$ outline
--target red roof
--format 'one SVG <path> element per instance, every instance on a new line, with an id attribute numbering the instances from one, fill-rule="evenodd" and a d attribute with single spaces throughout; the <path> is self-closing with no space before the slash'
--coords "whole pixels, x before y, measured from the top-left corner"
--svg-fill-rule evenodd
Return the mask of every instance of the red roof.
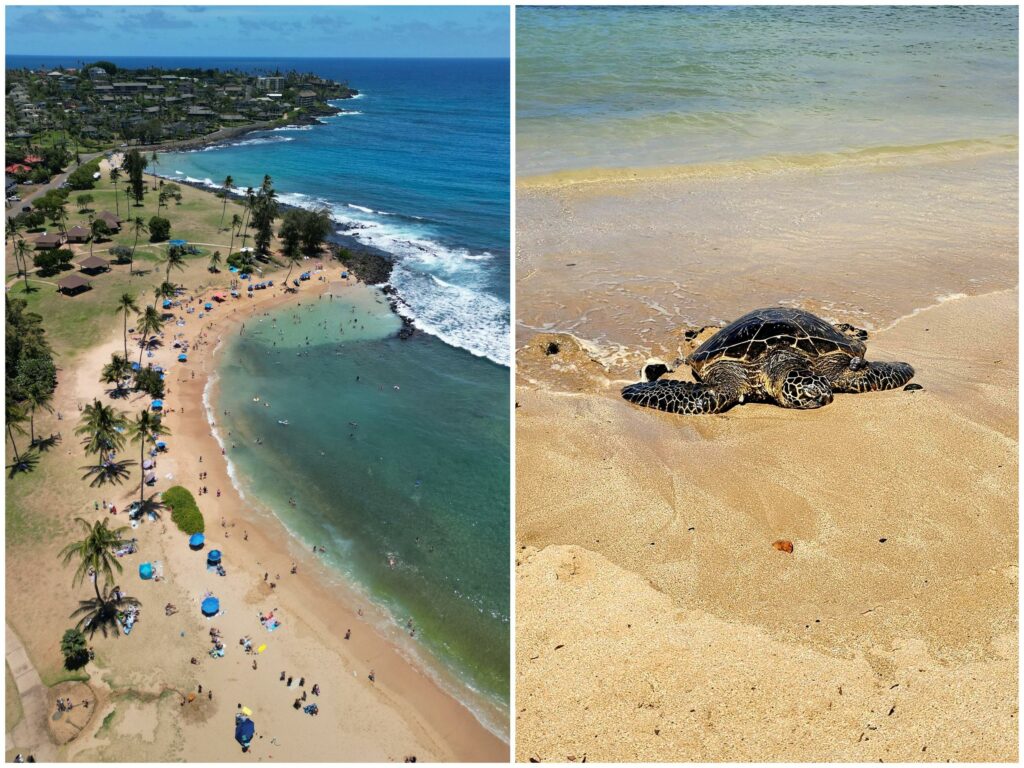
<path id="1" fill-rule="evenodd" d="M 29 164 L 42 162 L 42 158 L 38 156 L 34 155 L 29 155 L 24 158 L 24 162 Z"/>
<path id="2" fill-rule="evenodd" d="M 13 164 L 6 167 L 5 171 L 8 173 L 28 172 L 32 170 L 30 166 L 25 165 L 21 164 Z"/>

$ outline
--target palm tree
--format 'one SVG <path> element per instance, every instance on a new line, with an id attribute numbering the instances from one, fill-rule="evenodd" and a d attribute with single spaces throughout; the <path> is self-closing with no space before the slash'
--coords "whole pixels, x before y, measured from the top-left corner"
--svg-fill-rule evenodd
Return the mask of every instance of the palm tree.
<path id="1" fill-rule="evenodd" d="M 30 445 L 33 446 L 37 443 L 34 434 L 34 415 L 37 409 L 44 410 L 51 413 L 53 412 L 52 402 L 53 398 L 53 392 L 43 390 L 35 386 L 27 388 L 26 396 L 24 403 L 28 409 L 30 429 Z"/>
<path id="2" fill-rule="evenodd" d="M 128 433 L 132 443 L 138 443 L 140 448 L 140 468 L 143 466 L 145 459 L 145 452 L 147 445 L 155 445 L 161 435 L 170 435 L 169 431 L 161 424 L 161 415 L 150 410 L 142 410 L 129 425 Z M 145 477 L 145 469 L 140 469 L 141 474 L 140 481 L 140 506 L 144 503 Z"/>
<path id="3" fill-rule="evenodd" d="M 114 385 L 115 389 L 114 396 L 117 396 L 125 390 L 123 384 L 131 374 L 131 364 L 126 355 L 124 357 L 113 352 L 110 362 L 105 365 L 101 373 L 101 382 Z"/>
<path id="4" fill-rule="evenodd" d="M 127 421 L 124 413 L 104 404 L 97 399 L 83 409 L 82 421 L 75 429 L 75 434 L 84 436 L 83 443 L 87 453 L 98 455 L 101 461 L 107 459 L 114 451 L 119 450 L 124 444 L 125 438 L 123 434 Z"/>
<path id="5" fill-rule="evenodd" d="M 101 596 L 97 590 L 97 597 L 79 601 L 79 607 L 69 617 L 73 619 L 77 617 L 76 629 L 87 630 L 91 639 L 98 628 L 105 638 L 110 630 L 116 636 L 120 634 L 120 627 L 117 619 L 118 613 L 133 607 L 141 607 L 141 602 L 136 598 L 125 595 L 116 586 L 111 589 L 105 586 Z"/>
<path id="6" fill-rule="evenodd" d="M 117 184 L 121 174 L 121 171 L 115 167 L 110 168 L 109 177 L 114 188 L 115 196 L 114 194 L 116 210 L 116 214 L 119 218 L 119 198 L 117 192 Z"/>
<path id="7" fill-rule="evenodd" d="M 222 229 L 223 221 L 226 211 L 226 204 L 230 195 L 230 190 L 232 189 L 234 181 L 232 175 L 227 175 L 224 181 L 222 195 L 224 199 L 222 210 L 222 217 L 220 221 L 218 229 Z"/>
<path id="8" fill-rule="evenodd" d="M 89 244 L 90 245 L 89 252 L 90 258 L 93 254 L 93 246 L 97 236 L 95 231 L 93 229 L 96 221 L 94 214 L 91 212 L 87 214 L 88 227 L 90 231 Z"/>
<path id="9" fill-rule="evenodd" d="M 115 313 L 122 313 L 124 317 L 123 329 L 124 341 L 124 357 L 128 358 L 127 343 L 127 320 L 129 313 L 138 313 L 139 310 L 131 294 L 125 292 L 119 298 L 116 306 Z"/>
<path id="10" fill-rule="evenodd" d="M 251 186 L 246 189 L 245 220 L 242 226 L 242 246 L 244 249 L 247 236 L 248 221 L 251 216 L 252 207 L 255 200 L 255 192 Z"/>
<path id="11" fill-rule="evenodd" d="M 141 216 L 138 216 L 132 221 L 131 226 L 135 236 L 130 257 L 130 277 L 133 271 L 133 262 L 134 252 L 136 248 L 140 234 L 148 231 L 148 228 L 144 220 Z"/>
<path id="12" fill-rule="evenodd" d="M 139 363 L 140 367 L 142 362 L 142 355 L 146 348 L 147 344 L 147 336 L 152 337 L 162 328 L 163 322 L 161 315 L 154 306 L 148 305 L 138 318 L 137 325 L 143 336 L 143 343 L 141 347 Z"/>
<path id="13" fill-rule="evenodd" d="M 228 256 L 230 256 L 233 250 L 233 241 L 236 235 L 236 229 L 240 228 L 243 219 L 237 214 L 233 214 L 231 222 L 231 239 L 229 247 Z"/>
<path id="14" fill-rule="evenodd" d="M 168 248 L 166 256 L 163 261 L 166 265 L 166 281 L 169 281 L 169 274 L 172 267 L 184 271 L 186 266 L 186 262 L 183 249 L 178 246 L 173 245 Z"/>
<path id="15" fill-rule="evenodd" d="M 78 516 L 75 520 L 83 528 L 84 539 L 67 544 L 58 555 L 66 565 L 77 557 L 78 563 L 72 581 L 72 586 L 78 587 L 88 575 L 91 579 L 98 599 L 102 598 L 99 587 L 99 582 L 101 575 L 106 586 L 113 584 L 115 571 L 120 574 L 123 570 L 122 566 L 113 551 L 122 543 L 122 535 L 130 529 L 124 526 L 113 529 L 108 527 L 108 517 L 92 523 Z"/>
<path id="16" fill-rule="evenodd" d="M 173 298 L 176 294 L 177 288 L 172 282 L 164 281 L 154 289 L 154 294 L 157 301 Z"/>
<path id="17" fill-rule="evenodd" d="M 222 260 L 221 255 L 219 251 L 214 251 L 210 258 L 210 262 L 209 271 L 216 273 L 220 271 L 219 268 Z"/>
<path id="18" fill-rule="evenodd" d="M 28 261 L 29 255 L 32 251 L 28 243 L 20 237 L 15 243 L 14 248 L 14 252 L 16 260 L 20 258 L 22 265 L 22 274 L 24 277 L 25 293 L 29 293 L 31 289 L 28 280 Z"/>
<path id="19" fill-rule="evenodd" d="M 14 455 L 14 461 L 13 466 L 17 466 L 21 464 L 22 458 L 18 451 L 14 436 L 16 434 L 25 435 L 26 433 L 22 425 L 29 419 L 24 405 L 9 400 L 6 402 L 5 415 L 6 426 Z"/>

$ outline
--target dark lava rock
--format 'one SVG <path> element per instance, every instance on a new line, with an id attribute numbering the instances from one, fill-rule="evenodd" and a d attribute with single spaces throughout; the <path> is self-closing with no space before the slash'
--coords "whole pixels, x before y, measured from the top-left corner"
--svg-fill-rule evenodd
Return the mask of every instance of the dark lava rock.
<path id="1" fill-rule="evenodd" d="M 916 391 L 925 389 L 920 384 L 914 383 L 908 383 L 903 389 L 906 391 Z"/>

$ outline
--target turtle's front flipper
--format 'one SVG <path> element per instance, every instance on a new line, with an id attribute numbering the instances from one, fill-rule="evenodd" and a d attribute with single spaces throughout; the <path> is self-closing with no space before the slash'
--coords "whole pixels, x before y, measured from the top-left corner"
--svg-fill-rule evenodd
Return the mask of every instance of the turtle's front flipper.
<path id="1" fill-rule="evenodd" d="M 622 389 L 621 394 L 627 401 L 639 405 L 673 413 L 686 414 L 712 414 L 724 411 L 736 404 L 739 400 L 739 392 L 734 392 L 728 389 L 712 388 L 705 384 L 663 379 L 655 381 L 635 383 Z"/>
<path id="2" fill-rule="evenodd" d="M 903 386 L 913 378 L 915 371 L 909 364 L 902 362 L 871 362 L 856 369 L 846 369 L 831 383 L 835 392 L 858 393 L 893 389 Z"/>

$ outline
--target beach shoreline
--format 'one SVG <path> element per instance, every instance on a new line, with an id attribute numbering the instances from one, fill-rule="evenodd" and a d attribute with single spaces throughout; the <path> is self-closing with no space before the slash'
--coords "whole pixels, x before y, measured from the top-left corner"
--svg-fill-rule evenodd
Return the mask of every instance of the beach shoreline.
<path id="1" fill-rule="evenodd" d="M 575 172 L 520 181 L 517 187 L 516 489 L 516 759 L 520 761 L 1013 761 L 1017 759 L 1018 282 L 1017 152 L 923 152 L 802 167 L 640 169 L 623 173 Z M 673 379 L 690 380 L 684 358 L 717 328 L 763 305 L 795 307 L 867 330 L 867 360 L 908 360 L 923 390 L 841 395 L 821 410 L 795 411 L 764 404 L 740 405 L 714 416 L 679 416 L 630 405 L 619 395 L 651 357 L 665 362 Z M 772 546 L 785 539 L 793 552 Z"/>
<path id="2" fill-rule="evenodd" d="M 499 711 L 476 713 L 456 695 L 462 683 L 403 639 L 396 622 L 291 536 L 280 519 L 256 509 L 240 497 L 213 431 L 205 398 L 213 393 L 221 340 L 238 331 L 242 323 L 263 313 L 300 305 L 332 291 L 341 299 L 347 291 L 376 290 L 351 278 L 320 281 L 321 271 L 294 293 L 280 287 L 227 301 L 201 320 L 178 309 L 175 316 L 189 319 L 184 329 L 168 323 L 165 334 L 183 333 L 190 346 L 188 367 L 174 363 L 166 345 L 151 362 L 164 364 L 168 372 L 165 420 L 174 446 L 182 446 L 159 457 L 159 491 L 168 477 L 194 491 L 200 470 L 210 493 L 196 498 L 206 520 L 209 546 L 223 545 L 228 576 L 211 580 L 168 519 L 133 530 L 145 558 L 161 564 L 165 579 L 131 588 L 145 603 L 144 618 L 129 636 L 106 648 L 92 686 L 99 695 L 90 727 L 62 749 L 66 759 L 95 759 L 116 753 L 103 736 L 107 721 L 124 728 L 144 726 L 155 734 L 148 759 L 237 760 L 237 745 L 230 739 L 236 702 L 220 701 L 190 715 L 191 725 L 173 739 L 164 740 L 178 709 L 177 698 L 200 683 L 227 699 L 243 674 L 253 678 L 237 697 L 254 711 L 258 732 L 275 760 L 398 760 L 415 754 L 418 760 L 491 762 L 506 760 L 509 750 Z M 107 340 L 80 353 L 61 373 L 54 406 L 68 414 L 103 394 L 96 372 L 122 346 L 120 322 L 112 316 Z M 298 669 L 321 688 L 319 718 L 293 712 L 286 692 L 277 691 L 277 669 Z M 225 609 L 213 622 L 224 633 L 229 658 L 211 660 L 197 604 L 203 592 L 214 587 Z M 266 639 L 274 657 L 243 658 L 235 640 L 246 634 L 261 644 L 256 613 L 274 609 L 285 625 Z M 198 278 L 206 287 L 191 294 L 196 311 L 229 276 Z M 139 492 L 135 484 L 103 493 L 122 511 Z M 155 666 L 139 667 L 131 652 L 138 642 L 161 659 Z M 115 406 L 131 411 L 150 404 L 147 397 L 136 394 Z M 182 638 L 200 638 L 173 642 L 166 624 L 182 625 Z M 326 253 L 321 260 L 332 273 L 346 268 Z M 165 601 L 180 608 L 172 618 L 159 615 Z M 100 492 L 74 487 L 72 496 L 99 497 Z M 125 706 L 141 696 L 153 704 Z M 40 430 L 54 420 L 50 417 L 36 420 Z M 14 616 L 16 628 L 25 627 L 25 617 Z M 8 572 L 8 587 L 20 576 Z M 273 680 L 263 666 L 274 664 Z M 199 657 L 199 667 L 189 664 L 189 657 Z M 208 406 L 215 413 L 215 395 Z M 366 679 L 373 669 L 375 682 Z"/>

